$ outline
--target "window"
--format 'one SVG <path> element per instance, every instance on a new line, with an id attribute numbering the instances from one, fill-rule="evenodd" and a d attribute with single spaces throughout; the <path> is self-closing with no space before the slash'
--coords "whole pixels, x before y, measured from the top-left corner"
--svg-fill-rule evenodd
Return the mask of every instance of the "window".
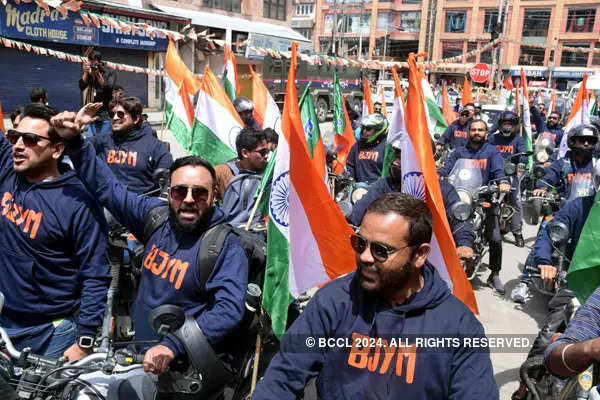
<path id="1" fill-rule="evenodd" d="M 600 65 L 600 51 L 598 52 L 593 53 L 592 58 L 592 65 L 596 65 L 596 66 Z M 595 44 L 595 48 L 599 50 L 600 50 L 600 42 L 596 42 Z"/>
<path id="2" fill-rule="evenodd" d="M 469 52 L 475 50 L 477 47 L 477 42 L 468 42 L 467 47 L 467 52 Z M 466 59 L 466 62 L 473 63 L 477 62 L 476 61 L 476 55 L 472 55 Z"/>
<path id="3" fill-rule="evenodd" d="M 422 2 L 422 0 L 402 0 L 402 4 L 421 4 Z"/>
<path id="4" fill-rule="evenodd" d="M 459 56 L 463 54 L 463 42 L 461 41 L 443 41 L 442 44 L 442 58 L 447 58 L 452 57 Z"/>
<path id="5" fill-rule="evenodd" d="M 307 16 L 312 14 L 313 10 L 313 4 L 300 4 L 296 5 L 296 15 L 299 16 Z"/>
<path id="6" fill-rule="evenodd" d="M 498 10 L 485 10 L 484 24 L 483 31 L 485 33 L 490 33 L 497 22 L 498 18 Z"/>
<path id="7" fill-rule="evenodd" d="M 421 12 L 401 12 L 399 30 L 405 32 L 420 32 L 421 16 Z"/>
<path id="8" fill-rule="evenodd" d="M 447 11 L 446 13 L 445 28 L 445 32 L 460 33 L 465 33 L 466 17 L 466 11 Z"/>
<path id="9" fill-rule="evenodd" d="M 263 7 L 264 7 L 263 12 L 263 17 L 285 21 L 286 19 L 286 11 L 285 0 L 264 0 Z"/>
<path id="10" fill-rule="evenodd" d="M 222 10 L 241 13 L 241 0 L 203 0 L 202 4 L 204 7 L 220 9 Z"/>
<path id="11" fill-rule="evenodd" d="M 487 50 L 487 51 L 480 53 L 480 62 L 483 63 L 492 64 L 492 52 L 491 50 Z M 486 43 L 487 45 L 487 42 L 483 42 L 479 44 L 482 48 Z"/>
<path id="12" fill-rule="evenodd" d="M 391 31 L 395 29 L 393 25 L 393 19 L 389 18 L 391 17 L 391 13 L 385 12 L 381 12 L 377 14 L 377 30 L 382 31 Z"/>
<path id="13" fill-rule="evenodd" d="M 312 40 L 312 36 L 313 30 L 312 28 L 294 28 L 294 30 L 301 34 L 301 35 L 307 39 Z"/>
<path id="14" fill-rule="evenodd" d="M 567 51 L 563 49 L 561 59 L 561 66 L 587 67 L 589 53 L 585 52 Z M 569 42 L 564 42 L 561 46 L 570 47 L 580 47 L 589 48 L 591 43 Z"/>
<path id="15" fill-rule="evenodd" d="M 523 37 L 544 37 L 544 44 L 548 34 L 548 29 L 551 13 L 550 9 L 526 9 L 525 11 L 523 25 Z"/>
<path id="16" fill-rule="evenodd" d="M 568 15 L 566 27 L 566 32 L 592 32 L 594 25 L 594 21 L 596 14 L 596 8 L 569 8 Z"/>
<path id="17" fill-rule="evenodd" d="M 324 32 L 327 33 L 331 33 L 333 28 L 333 14 L 327 14 L 325 15 L 324 28 Z"/>
<path id="18" fill-rule="evenodd" d="M 545 56 L 545 49 L 538 48 L 534 47 L 525 46 L 521 46 L 520 49 L 519 65 L 543 65 Z"/>

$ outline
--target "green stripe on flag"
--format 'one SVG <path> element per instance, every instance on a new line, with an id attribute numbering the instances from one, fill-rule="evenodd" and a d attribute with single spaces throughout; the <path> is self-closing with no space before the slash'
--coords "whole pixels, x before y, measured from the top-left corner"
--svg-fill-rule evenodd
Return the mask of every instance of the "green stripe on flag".
<path id="1" fill-rule="evenodd" d="M 568 271 L 567 278 L 569 288 L 574 292 L 581 304 L 583 304 L 591 294 L 600 284 L 600 224 L 598 224 L 600 217 L 600 190 L 595 196 L 593 205 L 585 222 Z"/>
<path id="2" fill-rule="evenodd" d="M 196 119 L 193 126 L 190 153 L 191 154 L 199 156 L 207 160 L 214 166 L 231 160 L 237 157 L 236 152 L 231 149 L 214 134 L 211 129 Z"/>
<path id="3" fill-rule="evenodd" d="M 335 69 L 333 73 L 334 87 L 334 94 L 333 98 L 334 104 L 334 118 L 333 120 L 335 133 L 342 136 L 344 135 L 345 127 L 346 122 L 344 113 L 339 78 Z"/>
<path id="4" fill-rule="evenodd" d="M 165 102 L 165 110 L 167 122 L 166 123 L 167 128 L 172 132 L 175 138 L 185 150 L 190 147 L 191 133 L 186 123 L 179 118 L 173 110 L 172 104 L 168 102 Z"/>
<path id="5" fill-rule="evenodd" d="M 274 170 L 277 153 L 277 148 L 271 155 L 271 157 L 263 174 L 261 181 L 254 198 L 256 200 L 260 192 L 262 191 L 264 192 L 262 196 L 258 205 L 257 210 L 259 212 L 264 216 L 269 215 L 269 205 L 271 184 Z"/>
<path id="6" fill-rule="evenodd" d="M 288 242 L 284 235 L 278 230 L 275 223 L 270 222 L 268 225 L 267 256 L 267 263 L 265 273 L 262 304 L 271 318 L 273 332 L 281 339 L 286 329 L 289 304 L 293 301 L 289 291 L 289 265 L 290 261 L 289 257 L 290 251 Z"/>
<path id="7" fill-rule="evenodd" d="M 223 77 L 223 87 L 227 95 L 232 102 L 236 99 L 236 94 L 235 89 L 232 83 L 228 78 L 227 74 L 225 73 Z"/>
<path id="8" fill-rule="evenodd" d="M 382 177 L 386 177 L 390 175 L 389 171 L 389 167 L 396 157 L 396 155 L 391 145 L 392 144 L 388 142 L 385 146 L 384 158 L 383 162 Z"/>
<path id="9" fill-rule="evenodd" d="M 309 91 L 312 82 L 309 82 L 302 95 L 299 102 L 299 107 L 306 140 L 309 154 L 312 159 L 313 157 L 313 152 L 319 141 L 320 137 L 320 129 L 318 121 L 312 96 Z"/>
<path id="10" fill-rule="evenodd" d="M 426 102 L 428 109 L 430 117 L 436 121 L 436 133 L 443 133 L 448 126 L 448 125 L 439 106 L 430 98 L 426 98 Z"/>

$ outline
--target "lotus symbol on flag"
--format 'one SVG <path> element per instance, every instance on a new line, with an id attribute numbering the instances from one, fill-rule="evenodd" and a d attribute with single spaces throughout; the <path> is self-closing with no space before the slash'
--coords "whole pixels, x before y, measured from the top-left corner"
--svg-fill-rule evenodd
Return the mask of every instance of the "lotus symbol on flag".
<path id="1" fill-rule="evenodd" d="M 285 227 L 289 226 L 289 216 L 288 212 L 289 204 L 289 171 L 286 171 L 277 177 L 273 182 L 271 192 L 270 209 L 273 219 L 279 224 Z"/>
<path id="2" fill-rule="evenodd" d="M 412 171 L 403 175 L 402 181 L 403 187 L 402 191 L 412 196 L 420 199 L 425 200 L 425 187 L 422 173 L 417 171 Z"/>
<path id="3" fill-rule="evenodd" d="M 312 121 L 309 116 L 309 118 L 304 127 L 304 129 L 306 133 L 309 137 L 312 137 L 312 133 L 314 128 L 314 125 Z"/>

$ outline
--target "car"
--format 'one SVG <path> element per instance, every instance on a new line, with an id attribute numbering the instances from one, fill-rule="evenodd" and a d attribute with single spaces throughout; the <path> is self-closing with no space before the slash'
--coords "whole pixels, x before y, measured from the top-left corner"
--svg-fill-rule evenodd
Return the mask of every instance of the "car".
<path id="1" fill-rule="evenodd" d="M 483 104 L 481 113 L 482 115 L 482 119 L 487 123 L 489 131 L 492 131 L 496 126 L 501 112 L 507 109 L 504 105 L 490 104 Z"/>

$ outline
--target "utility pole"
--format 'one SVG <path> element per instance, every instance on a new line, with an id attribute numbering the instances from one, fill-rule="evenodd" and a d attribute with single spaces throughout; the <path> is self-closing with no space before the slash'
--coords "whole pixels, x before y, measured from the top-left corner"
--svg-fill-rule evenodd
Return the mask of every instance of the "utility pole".
<path id="1" fill-rule="evenodd" d="M 507 20 L 510 0 L 505 0 L 505 6 L 503 16 L 502 35 L 506 38 L 508 21 Z M 502 80 L 502 78 L 500 66 L 503 62 L 505 42 L 501 42 L 500 44 L 499 61 L 499 65 L 497 77 L 498 77 L 496 81 L 497 81 L 498 85 Z"/>
<path id="2" fill-rule="evenodd" d="M 388 24 L 389 18 L 388 16 L 388 21 L 386 21 L 385 32 L 384 41 L 383 60 L 386 61 L 387 51 L 387 42 L 388 28 Z M 389 13 L 385 15 L 388 15 L 389 17 Z"/>
<path id="3" fill-rule="evenodd" d="M 371 20 L 370 33 L 369 42 L 368 59 L 372 59 L 373 53 L 374 47 L 375 49 L 375 44 L 377 25 L 378 2 L 378 0 L 373 0 L 372 3 Z"/>
<path id="4" fill-rule="evenodd" d="M 434 15 L 438 14 L 437 13 L 437 4 L 436 0 L 431 0 L 430 2 L 429 15 L 429 22 L 427 40 L 427 60 L 431 62 L 432 56 L 432 50 L 431 43 L 432 45 L 433 27 Z"/>
<path id="5" fill-rule="evenodd" d="M 332 33 L 331 42 L 329 48 L 330 51 L 327 52 L 328 56 L 330 54 L 332 55 L 336 54 L 335 36 L 337 29 L 337 0 L 333 0 L 333 5 L 332 9 L 333 13 L 333 20 Z"/>
<path id="6" fill-rule="evenodd" d="M 361 9 L 359 27 L 359 42 L 358 59 L 362 59 L 362 42 L 363 36 L 362 38 L 363 32 L 363 24 L 364 4 L 364 0 L 361 0 Z"/>

